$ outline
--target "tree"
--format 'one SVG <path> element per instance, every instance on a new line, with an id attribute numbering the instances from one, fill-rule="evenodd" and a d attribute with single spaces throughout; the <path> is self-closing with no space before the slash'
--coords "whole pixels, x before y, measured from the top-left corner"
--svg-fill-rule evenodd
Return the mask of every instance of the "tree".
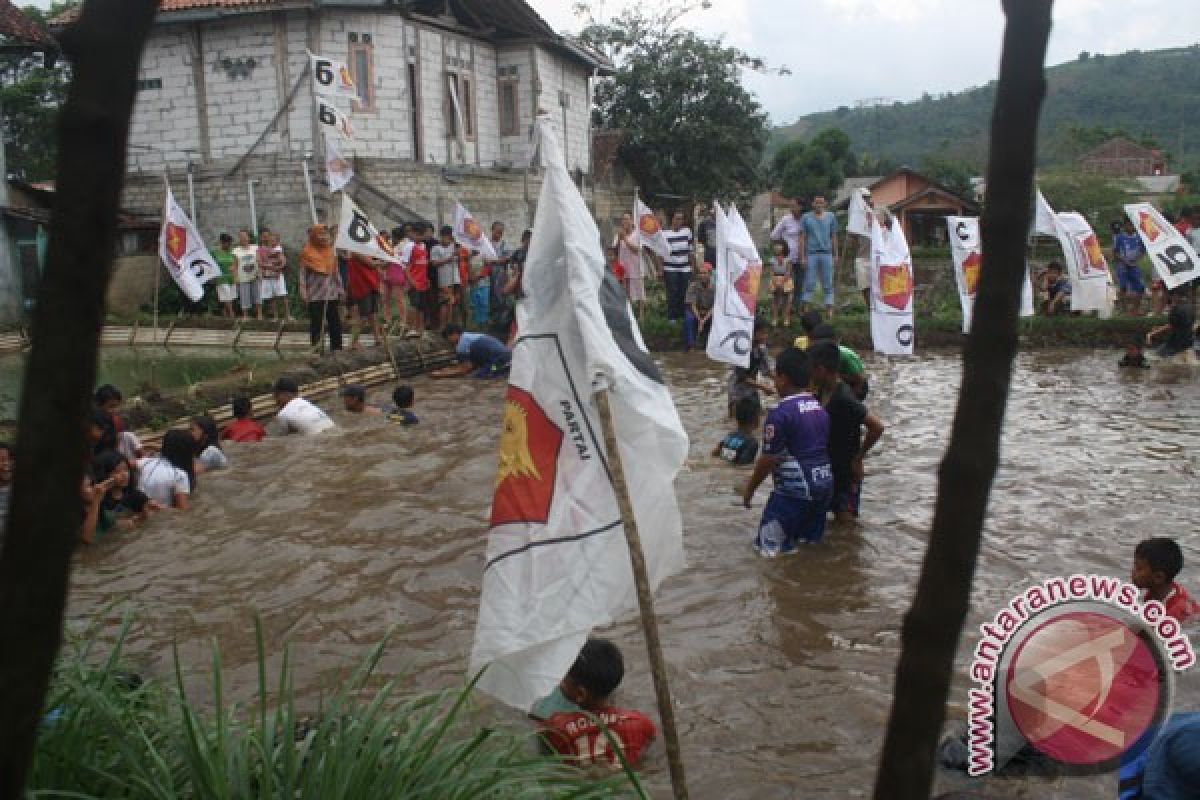
<path id="1" fill-rule="evenodd" d="M 1121 184 L 1101 175 L 1070 170 L 1056 170 L 1042 174 L 1039 179 L 1039 186 L 1051 206 L 1059 211 L 1076 211 L 1082 214 L 1098 229 L 1107 230 L 1109 221 L 1124 219 L 1123 205 L 1131 199 Z"/>
<path id="2" fill-rule="evenodd" d="M 857 160 L 850 151 L 850 138 L 840 129 L 833 128 L 821 131 L 809 142 L 794 140 L 783 145 L 776 153 L 771 162 L 771 177 L 784 195 L 791 197 L 812 197 L 818 195 L 832 195 L 842 184 L 847 174 L 854 171 L 857 166 Z"/>
<path id="3" fill-rule="evenodd" d="M 741 85 L 742 70 L 767 71 L 767 64 L 739 49 L 679 27 L 685 16 L 710 6 L 709 0 L 684 0 L 656 13 L 634 8 L 608 20 L 599 20 L 588 3 L 576 5 L 576 11 L 590 20 L 580 35 L 583 42 L 606 53 L 616 64 L 615 76 L 596 85 L 594 121 L 598 127 L 624 131 L 625 137 L 619 153 L 640 186 L 652 195 L 702 199 L 757 190 L 762 184 L 761 163 L 768 136 L 767 118 L 756 98 Z"/>
<path id="4" fill-rule="evenodd" d="M 976 173 L 972 164 L 964 160 L 942 155 L 926 155 L 921 162 L 921 172 L 962 198 L 971 199 L 974 191 L 971 179 Z"/>

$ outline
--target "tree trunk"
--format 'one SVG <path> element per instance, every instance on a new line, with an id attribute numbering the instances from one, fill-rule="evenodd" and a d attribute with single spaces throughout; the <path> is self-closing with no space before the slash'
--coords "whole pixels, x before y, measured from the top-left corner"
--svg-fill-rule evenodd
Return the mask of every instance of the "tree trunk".
<path id="1" fill-rule="evenodd" d="M 964 354 L 963 378 L 949 446 L 939 469 L 939 485 L 932 530 L 913 604 L 904 621 L 901 656 L 897 668 L 893 703 L 875 787 L 875 798 L 925 800 L 932 789 L 935 753 L 942 726 L 958 640 L 966 616 L 991 484 L 997 468 L 1000 440 L 1017 342 L 1017 319 L 1025 267 L 1025 246 L 1031 220 L 1038 119 L 1045 88 L 1043 66 L 1051 22 L 1052 0 L 1004 0 L 1003 5 L 1007 20 L 993 120 L 984 217 L 981 223 L 984 261 L 971 331 Z"/>
<path id="2" fill-rule="evenodd" d="M 26 369 L 16 442 L 17 462 L 5 542 L 0 557 L 0 747 L 0 797 L 21 797 L 35 743 L 47 686 L 61 638 L 70 562 L 81 528 L 81 483 L 84 467 L 84 426 L 96 369 L 96 354 L 116 239 L 117 208 L 124 175 L 126 147 L 139 61 L 157 6 L 157 0 L 86 0 L 79 21 L 61 35 L 62 50 L 72 62 L 74 79 L 60 117 L 57 179 L 48 256 L 33 321 L 33 346 Z"/>

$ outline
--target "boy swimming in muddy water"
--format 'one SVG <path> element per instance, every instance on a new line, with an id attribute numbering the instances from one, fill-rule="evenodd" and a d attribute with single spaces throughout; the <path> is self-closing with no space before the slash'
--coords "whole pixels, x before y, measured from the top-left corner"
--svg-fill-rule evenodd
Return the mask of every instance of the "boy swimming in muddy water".
<path id="1" fill-rule="evenodd" d="M 631 766 L 636 765 L 645 749 L 658 734 L 653 721 L 639 711 L 618 708 L 609 704 L 610 697 L 623 680 L 625 670 L 621 652 L 610 640 L 589 637 L 572 667 L 553 694 L 535 704 L 529 715 L 541 723 L 539 733 L 548 747 L 580 766 L 600 765 L 620 769 L 620 762 L 612 748 L 605 729 L 617 740 L 624 757 Z"/>
<path id="2" fill-rule="evenodd" d="M 796 553 L 799 543 L 817 543 L 823 538 L 827 512 L 833 497 L 833 476 L 827 448 L 830 424 L 829 415 L 810 391 L 811 367 L 808 353 L 789 347 L 779 355 L 775 371 L 775 387 L 782 400 L 767 416 L 763 436 L 763 451 L 743 492 L 743 505 L 749 509 L 755 491 L 768 475 L 772 475 L 774 486 L 763 513 L 753 545 L 760 555 L 771 557 Z"/>
<path id="3" fill-rule="evenodd" d="M 1141 541 L 1135 548 L 1133 566 L 1131 572 L 1131 582 L 1143 592 L 1143 602 L 1158 601 L 1163 605 L 1167 614 L 1182 623 L 1200 614 L 1200 606 L 1175 579 L 1184 566 L 1182 550 L 1174 540 L 1166 537 L 1155 537 Z"/>
<path id="4" fill-rule="evenodd" d="M 756 434 L 763 415 L 762 406 L 756 395 L 741 398 L 735 405 L 735 416 L 739 429 L 726 435 L 718 444 L 712 454 L 735 466 L 743 466 L 753 464 L 758 454 L 759 444 Z"/>

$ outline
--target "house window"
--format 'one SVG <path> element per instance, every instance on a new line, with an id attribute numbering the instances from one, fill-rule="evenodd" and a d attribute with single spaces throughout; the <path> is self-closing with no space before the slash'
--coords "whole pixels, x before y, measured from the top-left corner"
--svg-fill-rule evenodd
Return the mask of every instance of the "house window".
<path id="1" fill-rule="evenodd" d="M 154 78 L 156 79 L 146 79 L 138 80 L 136 86 L 137 90 L 140 91 L 155 90 L 162 89 L 162 83 L 161 79 Z"/>
<path id="2" fill-rule="evenodd" d="M 502 136 L 515 136 L 520 134 L 518 83 L 514 80 L 502 80 L 499 85 L 500 132 Z"/>
<path id="3" fill-rule="evenodd" d="M 462 105 L 465 133 L 466 139 L 473 139 L 475 135 L 474 125 L 473 80 L 465 75 L 462 78 L 462 90 L 460 98 Z"/>
<path id="4" fill-rule="evenodd" d="M 473 140 L 475 135 L 474 106 L 474 86 L 471 77 L 450 71 L 447 75 L 446 129 L 449 137 L 456 139 L 459 135 L 459 124 L 460 118 L 463 126 L 463 138 Z"/>
<path id="5" fill-rule="evenodd" d="M 350 43 L 349 64 L 357 93 L 356 110 L 361 111 L 374 111 L 373 74 L 373 46 L 368 40 Z"/>

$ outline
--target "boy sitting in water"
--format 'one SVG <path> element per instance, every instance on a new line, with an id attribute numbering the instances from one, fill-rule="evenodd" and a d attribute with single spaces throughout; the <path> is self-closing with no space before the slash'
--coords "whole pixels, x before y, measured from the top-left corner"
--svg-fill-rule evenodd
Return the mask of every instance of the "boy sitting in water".
<path id="1" fill-rule="evenodd" d="M 224 430 L 221 434 L 221 439 L 237 442 L 259 442 L 266 437 L 266 431 L 252 416 L 252 404 L 249 398 L 239 395 L 232 400 L 232 413 L 235 419 Z"/>
<path id="2" fill-rule="evenodd" d="M 833 476 L 828 453 L 829 415 L 810 391 L 811 367 L 807 352 L 788 347 L 778 358 L 774 380 L 781 402 L 767 415 L 763 438 L 763 451 L 743 492 L 743 504 L 749 509 L 755 491 L 768 474 L 773 475 L 774 487 L 762 515 L 753 547 L 765 558 L 796 553 L 799 543 L 819 543 L 825 530 L 826 516 L 833 494 Z"/>
<path id="3" fill-rule="evenodd" d="M 720 458 L 736 466 L 743 466 L 753 464 L 758 454 L 759 442 L 755 435 L 762 418 L 762 407 L 757 395 L 749 395 L 740 399 L 735 405 L 735 416 L 738 426 L 737 430 L 726 435 L 716 447 L 712 455 Z"/>
<path id="4" fill-rule="evenodd" d="M 1174 580 L 1183 567 L 1183 554 L 1178 544 L 1172 539 L 1164 537 L 1155 537 L 1141 541 L 1135 548 L 1131 582 L 1144 592 L 1142 602 L 1159 601 L 1164 607 L 1167 614 L 1181 623 L 1200 613 L 1200 604 L 1193 600 L 1183 587 Z"/>
<path id="5" fill-rule="evenodd" d="M 1125 355 L 1118 361 L 1118 367 L 1147 368 L 1150 366 L 1145 356 L 1140 338 L 1130 342 L 1126 345 Z"/>
<path id="6" fill-rule="evenodd" d="M 392 398 L 394 407 L 386 410 L 388 422 L 405 426 L 418 424 L 418 418 L 412 410 L 414 399 L 414 391 L 410 385 L 400 385 L 393 391 Z"/>
<path id="7" fill-rule="evenodd" d="M 577 659 L 554 693 L 535 704 L 529 715 L 543 724 L 539 733 L 550 748 L 580 766 L 599 764 L 619 769 L 620 761 L 612 749 L 606 730 L 618 743 L 625 759 L 631 766 L 637 763 L 646 747 L 657 735 L 655 724 L 642 712 L 617 708 L 609 704 L 610 695 L 620 684 L 624 675 L 623 657 L 616 645 L 606 639 L 588 638 Z"/>
<path id="8" fill-rule="evenodd" d="M 770 328 L 760 320 L 756 320 L 753 331 L 752 349 L 747 367 L 731 367 L 728 388 L 728 414 L 731 419 L 735 418 L 736 403 L 744 397 L 752 397 L 758 400 L 760 391 L 771 393 L 775 388 L 764 379 L 771 377 L 771 368 L 768 347 Z"/>
<path id="9" fill-rule="evenodd" d="M 1044 275 L 1044 290 L 1046 295 L 1045 308 L 1045 313 L 1049 316 L 1058 314 L 1069 313 L 1072 293 L 1070 281 L 1064 277 L 1062 265 L 1053 261 L 1047 264 Z"/>

